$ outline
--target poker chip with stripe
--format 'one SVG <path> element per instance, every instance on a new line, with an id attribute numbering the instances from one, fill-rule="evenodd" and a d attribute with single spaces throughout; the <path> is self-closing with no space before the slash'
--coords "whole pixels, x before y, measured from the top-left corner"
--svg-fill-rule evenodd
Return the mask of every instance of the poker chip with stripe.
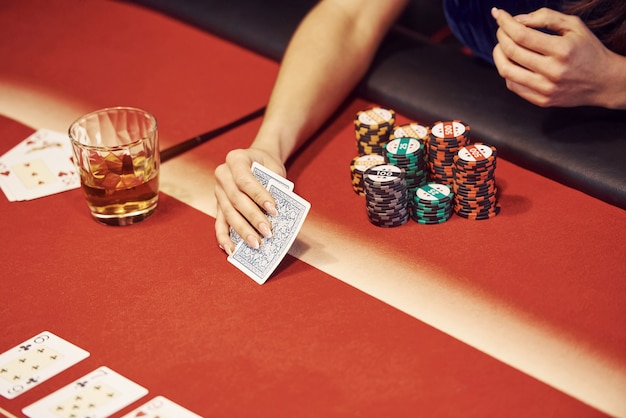
<path id="1" fill-rule="evenodd" d="M 380 227 L 393 227 L 402 225 L 406 223 L 410 217 L 408 197 L 404 171 L 400 168 L 391 164 L 383 164 L 367 168 L 364 174 L 364 179 L 366 207 L 366 212 L 371 223 Z"/>
<path id="2" fill-rule="evenodd" d="M 351 173 L 353 190 L 358 194 L 365 197 L 365 191 L 363 177 L 366 170 L 371 167 L 384 164 L 385 160 L 382 155 L 374 154 L 366 154 L 357 156 L 353 159 L 350 165 L 350 169 Z"/>
<path id="3" fill-rule="evenodd" d="M 402 137 L 415 138 L 421 140 L 425 145 L 428 140 L 429 132 L 429 128 L 418 123 L 413 122 L 413 123 L 406 124 L 395 127 L 390 139 L 400 138 Z"/>
<path id="4" fill-rule="evenodd" d="M 460 149 L 469 143 L 469 138 L 470 126 L 457 119 L 452 121 L 443 121 L 437 122 L 431 127 L 428 145 L 428 164 L 430 171 L 430 177 L 433 182 L 443 184 L 452 185 L 454 178 L 453 167 L 454 163 L 454 159 Z"/>
<path id="5" fill-rule="evenodd" d="M 387 163 L 395 165 L 404 170 L 406 178 L 406 184 L 410 194 L 413 194 L 417 188 L 428 182 L 429 173 L 424 156 L 424 146 L 423 142 L 416 138 L 408 137 L 400 137 L 393 139 L 384 146 L 384 156 Z"/>
<path id="6" fill-rule="evenodd" d="M 383 145 L 388 142 L 395 126 L 395 111 L 391 109 L 387 109 L 379 107 L 369 109 L 358 112 L 354 121 L 357 144 L 357 150 L 359 154 L 382 154 Z"/>
<path id="7" fill-rule="evenodd" d="M 429 183 L 422 186 L 417 189 L 413 198 L 411 206 L 411 218 L 416 222 L 422 224 L 439 224 L 447 221 L 451 216 L 453 212 L 454 194 L 448 185 L 436 183 Z"/>
<path id="8" fill-rule="evenodd" d="M 495 147 L 482 143 L 476 143 L 462 147 L 454 158 L 454 178 L 453 189 L 455 196 L 454 212 L 458 215 L 471 220 L 483 220 L 495 217 L 501 211 L 497 201 L 497 190 L 495 174 L 497 151 Z"/>

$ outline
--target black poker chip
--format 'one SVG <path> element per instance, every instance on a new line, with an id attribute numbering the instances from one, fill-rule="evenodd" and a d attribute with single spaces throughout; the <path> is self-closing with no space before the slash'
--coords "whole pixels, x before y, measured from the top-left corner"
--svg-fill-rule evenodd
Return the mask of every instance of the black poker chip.
<path id="1" fill-rule="evenodd" d="M 380 227 L 394 227 L 402 225 L 407 222 L 410 216 L 409 209 L 409 200 L 404 171 L 395 165 L 387 164 L 376 165 L 365 170 L 363 183 L 364 185 L 366 205 L 365 206 L 369 221 L 373 224 Z"/>

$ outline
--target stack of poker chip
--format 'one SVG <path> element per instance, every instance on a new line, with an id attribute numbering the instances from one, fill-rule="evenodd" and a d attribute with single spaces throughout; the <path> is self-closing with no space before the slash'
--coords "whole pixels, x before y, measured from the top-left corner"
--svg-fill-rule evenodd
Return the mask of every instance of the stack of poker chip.
<path id="1" fill-rule="evenodd" d="M 393 227 L 402 225 L 406 223 L 410 216 L 408 201 L 408 194 L 403 170 L 395 165 L 387 164 L 371 167 L 366 170 L 364 177 L 366 208 L 369 220 L 373 224 L 380 227 Z"/>
<path id="2" fill-rule="evenodd" d="M 413 220 L 421 224 L 439 224 L 448 220 L 451 216 L 453 212 L 453 193 L 449 186 L 443 184 L 433 183 L 429 183 L 417 189 L 412 201 L 411 210 L 411 216 Z"/>
<path id="3" fill-rule="evenodd" d="M 410 137 L 401 137 L 390 140 L 384 147 L 384 157 L 386 162 L 397 166 L 404 170 L 406 180 L 406 184 L 410 194 L 412 195 L 418 187 L 422 186 L 428 182 L 429 172 L 424 156 L 424 144 L 420 140 Z"/>
<path id="4" fill-rule="evenodd" d="M 433 125 L 430 132 L 430 137 L 428 145 L 428 163 L 432 182 L 438 183 L 452 185 L 453 181 L 453 172 L 454 158 L 459 150 L 469 143 L 469 135 L 470 127 L 459 120 L 452 120 L 454 121 L 438 122 Z"/>
<path id="5" fill-rule="evenodd" d="M 359 154 L 378 154 L 382 155 L 382 148 L 384 144 L 388 142 L 393 129 L 395 125 L 395 111 L 378 107 L 357 112 L 355 120 L 355 131 L 357 143 L 357 149 Z"/>
<path id="6" fill-rule="evenodd" d="M 364 155 L 360 155 L 354 158 L 351 163 L 350 168 L 352 180 L 352 186 L 354 191 L 361 196 L 365 196 L 365 188 L 363 179 L 365 171 L 369 168 L 377 165 L 381 165 L 385 163 L 385 159 L 382 155 L 374 154 L 368 154 Z"/>
<path id="7" fill-rule="evenodd" d="M 483 220 L 495 217 L 501 211 L 496 198 L 497 189 L 495 179 L 496 157 L 496 148 L 482 143 L 476 143 L 464 147 L 459 150 L 454 160 L 454 184 L 453 188 L 456 199 L 454 210 L 456 214 L 462 217 L 475 220 Z"/>

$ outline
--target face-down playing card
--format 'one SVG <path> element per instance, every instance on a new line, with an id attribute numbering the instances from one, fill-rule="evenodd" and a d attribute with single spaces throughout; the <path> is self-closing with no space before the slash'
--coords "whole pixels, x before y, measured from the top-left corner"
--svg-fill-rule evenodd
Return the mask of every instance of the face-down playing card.
<path id="1" fill-rule="evenodd" d="M 227 260 L 237 267 L 258 283 L 263 285 L 286 255 L 296 238 L 302 226 L 310 208 L 310 203 L 294 193 L 285 189 L 274 180 L 270 180 L 267 188 L 275 199 L 278 216 L 267 215 L 272 227 L 272 238 L 263 238 L 259 249 L 250 248 L 243 240 L 238 244 L 232 255 Z"/>
<path id="2" fill-rule="evenodd" d="M 0 355 L 0 394 L 6 398 L 12 399 L 68 368 L 89 356 L 88 352 L 49 332 L 45 331 L 7 351 Z"/>

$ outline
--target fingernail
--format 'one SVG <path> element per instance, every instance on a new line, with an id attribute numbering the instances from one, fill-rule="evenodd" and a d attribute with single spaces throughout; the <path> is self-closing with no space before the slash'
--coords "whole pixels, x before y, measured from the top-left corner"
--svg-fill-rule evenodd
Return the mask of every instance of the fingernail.
<path id="1" fill-rule="evenodd" d="M 258 239 L 254 236 L 252 235 L 248 235 L 246 241 L 249 246 L 254 249 L 258 249 L 259 247 L 259 243 Z"/>
<path id="2" fill-rule="evenodd" d="M 229 245 L 225 247 L 220 244 L 219 247 L 229 256 L 233 255 L 232 254 L 232 252 Z"/>
<path id="3" fill-rule="evenodd" d="M 497 18 L 498 13 L 499 11 L 500 10 L 495 7 L 492 7 L 491 12 L 492 17 Z"/>
<path id="4" fill-rule="evenodd" d="M 259 229 L 265 238 L 270 238 L 272 237 L 272 233 L 269 227 L 266 223 L 260 223 L 259 225 Z"/>
<path id="5" fill-rule="evenodd" d="M 263 205 L 267 213 L 268 213 L 274 216 L 278 215 L 277 209 L 276 208 L 271 202 L 267 201 Z"/>

